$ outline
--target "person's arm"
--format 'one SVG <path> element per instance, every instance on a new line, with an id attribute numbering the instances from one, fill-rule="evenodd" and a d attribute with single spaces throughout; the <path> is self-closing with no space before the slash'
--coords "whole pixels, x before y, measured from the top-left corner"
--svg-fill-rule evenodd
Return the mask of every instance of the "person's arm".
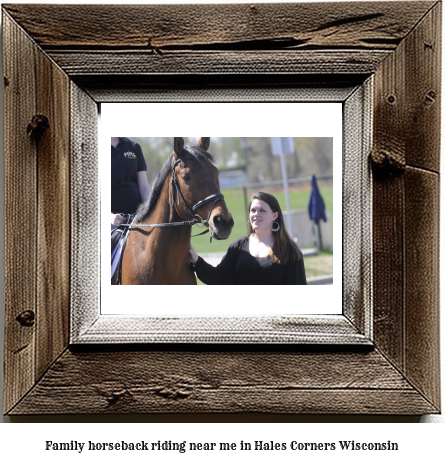
<path id="1" fill-rule="evenodd" d="M 146 174 L 146 171 L 141 171 L 137 172 L 137 180 L 139 191 L 141 196 L 142 202 L 146 201 L 150 193 L 151 189 L 148 182 Z"/>
<path id="2" fill-rule="evenodd" d="M 203 283 L 213 285 L 221 285 L 236 284 L 235 266 L 239 252 L 239 241 L 236 241 L 230 245 L 228 250 L 219 264 L 215 267 L 208 263 L 201 257 L 198 256 L 192 246 L 190 244 L 190 260 L 198 277 Z"/>
<path id="3" fill-rule="evenodd" d="M 142 203 L 146 201 L 150 193 L 151 189 L 148 182 L 147 177 L 147 166 L 140 145 L 136 143 L 134 145 L 136 152 L 138 156 L 137 177 L 137 181 L 139 192 L 141 197 Z"/>

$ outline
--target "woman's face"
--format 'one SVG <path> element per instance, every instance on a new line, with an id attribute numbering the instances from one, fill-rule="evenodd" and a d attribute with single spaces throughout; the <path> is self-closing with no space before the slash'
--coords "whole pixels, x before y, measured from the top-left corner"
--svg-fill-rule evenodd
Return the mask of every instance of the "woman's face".
<path id="1" fill-rule="evenodd" d="M 271 230 L 272 223 L 275 221 L 278 216 L 278 212 L 273 212 L 268 204 L 264 201 L 254 199 L 251 204 L 250 211 L 250 221 L 253 231 L 262 230 Z"/>

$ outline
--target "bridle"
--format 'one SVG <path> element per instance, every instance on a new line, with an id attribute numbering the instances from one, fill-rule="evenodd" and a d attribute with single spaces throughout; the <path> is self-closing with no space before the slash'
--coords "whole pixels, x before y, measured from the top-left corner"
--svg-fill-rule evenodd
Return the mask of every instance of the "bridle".
<path id="1" fill-rule="evenodd" d="M 199 201 L 195 205 L 191 206 L 186 197 L 179 182 L 176 172 L 176 166 L 183 161 L 179 159 L 175 161 L 172 157 L 172 177 L 171 184 L 172 190 L 171 205 L 172 209 L 174 207 L 175 197 L 177 197 L 177 204 L 180 205 L 180 196 L 186 211 L 191 215 L 192 219 L 188 221 L 152 224 L 134 224 L 130 223 L 120 225 L 122 226 L 126 226 L 131 229 L 145 227 L 165 227 L 190 225 L 190 226 L 202 224 L 201 228 L 208 227 L 210 218 L 214 207 L 217 202 L 221 200 L 224 201 L 224 195 L 220 193 L 213 194 Z M 213 203 L 208 214 L 207 219 L 203 219 L 196 211 L 199 207 L 213 201 Z M 191 236 L 193 237 L 201 235 L 209 232 L 209 228 L 199 234 Z M 210 241 L 213 239 L 211 234 Z"/>
<path id="2" fill-rule="evenodd" d="M 216 203 L 220 200 L 224 200 L 224 195 L 221 193 L 213 194 L 198 202 L 194 205 L 190 206 L 182 189 L 175 171 L 177 165 L 182 162 L 180 158 L 174 163 L 172 158 L 172 198 L 171 205 L 173 208 L 174 204 L 175 193 L 176 193 L 178 206 L 179 204 L 179 197 L 181 196 L 183 204 L 188 213 L 193 217 L 194 224 L 201 223 L 208 225 L 211 215 L 213 209 Z M 200 206 L 213 201 L 213 203 L 209 211 L 207 219 L 203 219 L 196 211 Z"/>

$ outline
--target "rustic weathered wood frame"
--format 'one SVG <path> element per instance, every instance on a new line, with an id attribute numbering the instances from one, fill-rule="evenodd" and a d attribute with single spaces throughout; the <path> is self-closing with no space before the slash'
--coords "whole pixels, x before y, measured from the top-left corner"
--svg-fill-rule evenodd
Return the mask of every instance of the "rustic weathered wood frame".
<path id="1" fill-rule="evenodd" d="M 439 361 L 439 170 L 441 2 L 364 3 L 148 6 L 74 5 L 3 5 L 5 121 L 6 256 L 5 275 L 5 371 L 4 410 L 6 414 L 203 412 L 248 413 L 355 413 L 412 414 L 435 413 L 440 410 Z M 84 114 L 95 114 L 98 102 L 146 98 L 147 93 L 187 93 L 195 89 L 232 87 L 235 101 L 241 99 L 245 88 L 283 89 L 358 85 L 373 77 L 373 107 L 371 163 L 373 170 L 373 296 L 372 347 L 322 345 L 318 346 L 146 346 L 78 347 L 69 345 L 70 294 L 77 288 L 84 289 L 87 306 L 89 283 L 70 280 L 72 246 L 89 227 L 81 210 L 70 210 L 71 179 L 83 182 L 70 168 L 70 156 L 87 157 L 96 153 L 96 127 L 92 120 L 72 126 L 80 107 Z M 186 21 L 199 17 L 201 25 L 192 32 Z M 85 184 L 84 196 L 94 195 L 95 185 Z M 84 226 L 73 235 L 70 229 L 73 224 Z M 88 266 L 91 256 L 76 257 Z"/>

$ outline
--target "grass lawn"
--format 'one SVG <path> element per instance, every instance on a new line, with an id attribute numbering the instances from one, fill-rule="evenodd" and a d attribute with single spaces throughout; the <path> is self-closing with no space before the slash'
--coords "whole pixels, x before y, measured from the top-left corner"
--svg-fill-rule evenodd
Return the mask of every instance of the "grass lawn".
<path id="1" fill-rule="evenodd" d="M 323 276 L 333 274 L 333 254 L 331 253 L 323 252 L 315 256 L 306 257 L 304 260 L 306 275 L 307 279 L 319 276 Z"/>

